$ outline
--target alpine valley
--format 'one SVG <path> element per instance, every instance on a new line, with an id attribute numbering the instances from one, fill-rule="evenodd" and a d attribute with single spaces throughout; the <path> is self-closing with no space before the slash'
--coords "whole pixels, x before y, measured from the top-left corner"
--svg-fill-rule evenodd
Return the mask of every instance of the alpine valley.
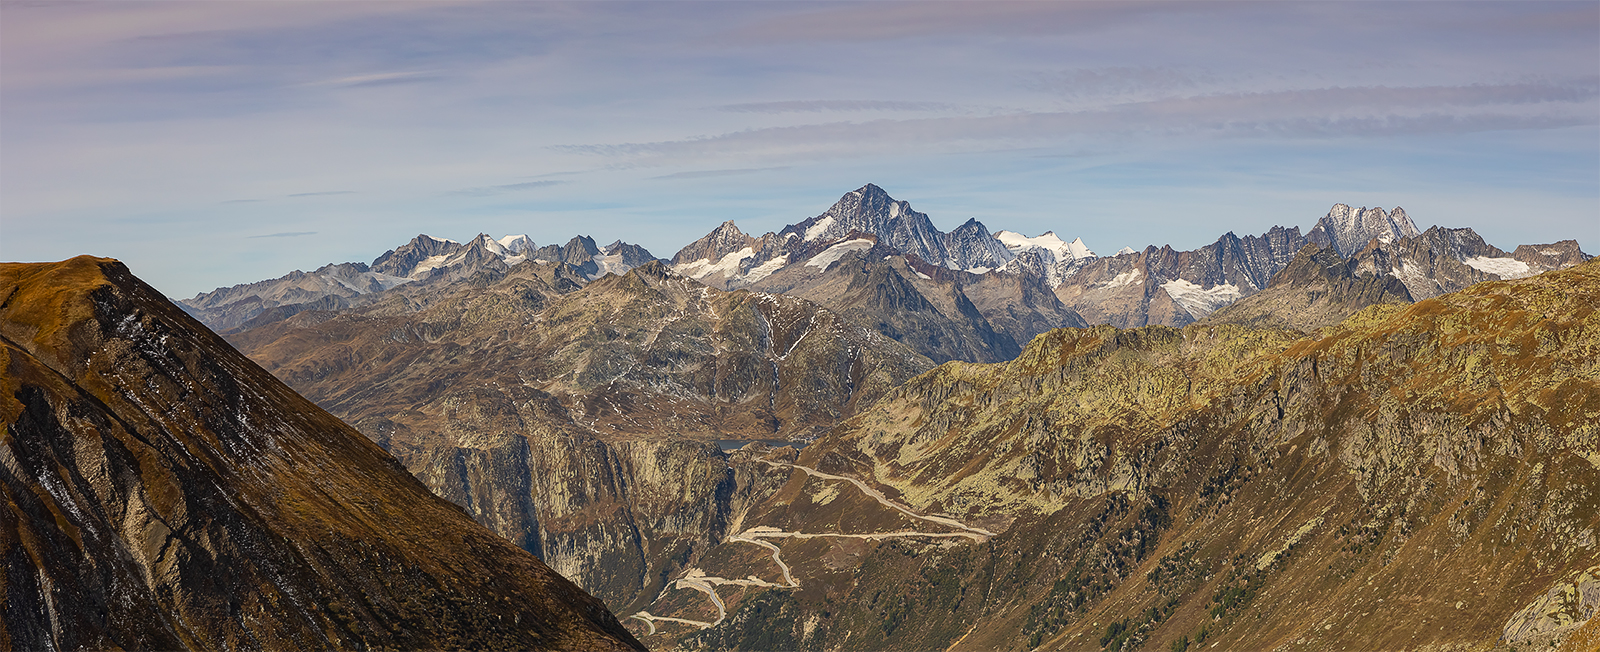
<path id="1" fill-rule="evenodd" d="M 1497 249 L 1468 228 L 1419 228 L 1405 211 L 1335 205 L 1319 219 L 1180 251 L 1164 245 L 1100 256 L 1080 239 L 992 230 L 974 218 L 945 233 L 927 216 L 869 183 L 815 216 L 755 237 L 727 221 L 666 259 L 619 240 L 602 248 L 588 235 L 541 247 L 523 235 L 458 242 L 422 235 L 375 258 L 212 291 L 172 305 L 107 258 L 0 268 L 9 424 L 0 464 L 13 518 L 0 539 L 7 561 L 3 639 L 13 647 L 453 647 L 530 647 L 779 650 L 1596 650 L 1600 642 L 1600 265 L 1570 240 Z"/>

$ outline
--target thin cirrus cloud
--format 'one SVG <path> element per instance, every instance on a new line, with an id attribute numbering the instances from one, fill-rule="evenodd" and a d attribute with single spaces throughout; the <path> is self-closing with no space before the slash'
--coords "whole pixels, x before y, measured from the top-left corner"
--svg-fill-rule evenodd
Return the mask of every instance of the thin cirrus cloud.
<path id="1" fill-rule="evenodd" d="M 1548 129 L 1598 124 L 1595 101 L 1600 95 L 1600 79 L 1589 78 L 1561 84 L 1541 82 L 1412 87 L 1345 87 L 1246 93 L 1221 93 L 1122 103 L 1090 110 L 1051 112 L 1022 112 L 980 117 L 946 117 L 828 123 L 751 129 L 707 137 L 657 142 L 557 146 L 557 150 L 634 159 L 638 165 L 735 154 L 764 154 L 812 159 L 855 155 L 866 142 L 882 147 L 919 148 L 958 147 L 970 142 L 1152 135 L 1161 137 L 1184 136 L 1322 138 L 1474 133 L 1483 131 Z"/>
<path id="2" fill-rule="evenodd" d="M 780 114 L 789 113 L 854 112 L 884 111 L 889 112 L 919 112 L 946 111 L 956 109 L 956 105 L 936 102 L 850 100 L 803 100 L 732 104 L 717 107 L 721 111 L 744 113 Z"/>
<path id="3" fill-rule="evenodd" d="M 356 194 L 356 191 L 346 190 L 338 190 L 336 191 L 329 191 L 309 192 L 297 193 L 286 195 L 286 197 L 293 198 L 315 197 Z"/>
<path id="4" fill-rule="evenodd" d="M 709 178 L 744 175 L 772 171 L 789 170 L 790 166 L 779 166 L 775 167 L 731 169 L 687 171 L 652 177 L 650 179 L 661 180 L 679 180 Z"/>
<path id="5" fill-rule="evenodd" d="M 1168 93 L 1197 88 L 1201 83 L 1211 83 L 1215 81 L 1211 74 L 1190 72 L 1164 67 L 1114 66 L 1096 69 L 1077 69 L 1048 73 L 1038 73 L 1023 84 L 1037 90 L 1073 98 L 1148 93 Z"/>
<path id="6" fill-rule="evenodd" d="M 489 196 L 512 192 L 542 188 L 568 183 L 563 180 L 542 180 L 516 183 L 460 189 L 448 192 L 449 195 L 468 196 Z"/>
<path id="7" fill-rule="evenodd" d="M 302 231 L 298 232 L 283 232 L 270 234 L 247 236 L 247 239 L 272 238 L 287 238 L 298 237 L 317 234 L 317 231 Z"/>
<path id="8" fill-rule="evenodd" d="M 314 86 L 352 88 L 422 83 L 440 80 L 444 76 L 434 71 L 403 71 L 401 72 L 375 73 L 342 77 L 317 81 L 304 84 L 308 86 Z"/>

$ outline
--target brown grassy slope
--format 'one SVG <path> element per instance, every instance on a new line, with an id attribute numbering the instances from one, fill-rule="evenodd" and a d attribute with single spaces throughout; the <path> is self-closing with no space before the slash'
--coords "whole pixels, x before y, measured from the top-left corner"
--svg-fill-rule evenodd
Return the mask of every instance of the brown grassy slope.
<path id="1" fill-rule="evenodd" d="M 0 555 L 5 565 L 0 647 L 191 649 L 425 648 L 622 649 L 639 646 L 599 602 L 425 489 L 376 446 L 251 363 L 113 260 L 79 257 L 59 264 L 0 264 L 0 330 L 6 354 L 0 412 L 6 422 L 0 470 L 6 518 L 0 520 Z"/>
<path id="2" fill-rule="evenodd" d="M 946 548 L 900 543 L 867 554 L 853 584 L 818 599 L 775 591 L 751 603 L 791 619 L 745 631 L 736 627 L 760 620 L 741 610 L 723 627 L 695 637 L 726 644 L 788 630 L 791 641 L 866 649 L 943 648 L 959 640 L 958 649 L 1102 649 L 1169 649 L 1205 637 L 1200 649 L 1447 649 L 1487 649 L 1520 624 L 1515 614 L 1600 558 L 1600 266 L 1593 262 L 1527 279 L 1486 283 L 1407 307 L 1374 306 L 1311 338 L 1230 326 L 1056 331 L 1036 339 L 1018 360 L 1001 365 L 947 364 L 914 380 L 803 453 L 801 462 L 870 479 L 912 505 L 979 522 L 1014 523 L 989 543 Z M 1554 636 L 1560 617 L 1531 626 Z"/>

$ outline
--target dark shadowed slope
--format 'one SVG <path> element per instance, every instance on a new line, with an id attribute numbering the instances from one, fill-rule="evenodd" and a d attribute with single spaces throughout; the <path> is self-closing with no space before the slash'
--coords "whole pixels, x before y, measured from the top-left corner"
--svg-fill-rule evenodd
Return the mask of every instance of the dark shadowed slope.
<path id="1" fill-rule="evenodd" d="M 0 264 L 0 331 L 6 356 L 0 410 L 7 427 L 0 446 L 0 557 L 3 561 L 0 649 L 257 649 L 627 649 L 639 646 L 602 605 L 533 557 L 476 524 L 456 507 L 434 496 L 373 444 L 257 367 L 113 260 L 81 257 L 58 264 Z"/>

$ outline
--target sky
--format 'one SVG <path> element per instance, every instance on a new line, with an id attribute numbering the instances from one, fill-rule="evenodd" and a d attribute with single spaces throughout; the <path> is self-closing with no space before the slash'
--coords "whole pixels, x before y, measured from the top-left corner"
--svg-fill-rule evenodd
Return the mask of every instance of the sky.
<path id="1" fill-rule="evenodd" d="M 459 240 L 524 232 L 542 246 L 585 234 L 604 244 L 621 238 L 666 258 L 728 219 L 755 236 L 821 213 L 848 191 L 873 182 L 949 230 L 974 216 L 991 229 L 1079 237 L 1100 254 L 1150 245 L 1195 249 L 1225 233 L 1260 234 L 1275 225 L 1310 227 L 1334 205 L 1401 207 L 1421 226 L 1471 227 L 1498 247 L 1576 238 L 1587 253 L 1600 253 L 1600 2 L 689 2 L 157 1 L 133 2 L 0 2 L 0 261 L 54 261 L 85 253 L 119 258 L 146 281 L 175 298 L 337 262 L 372 260 L 420 233 Z"/>

